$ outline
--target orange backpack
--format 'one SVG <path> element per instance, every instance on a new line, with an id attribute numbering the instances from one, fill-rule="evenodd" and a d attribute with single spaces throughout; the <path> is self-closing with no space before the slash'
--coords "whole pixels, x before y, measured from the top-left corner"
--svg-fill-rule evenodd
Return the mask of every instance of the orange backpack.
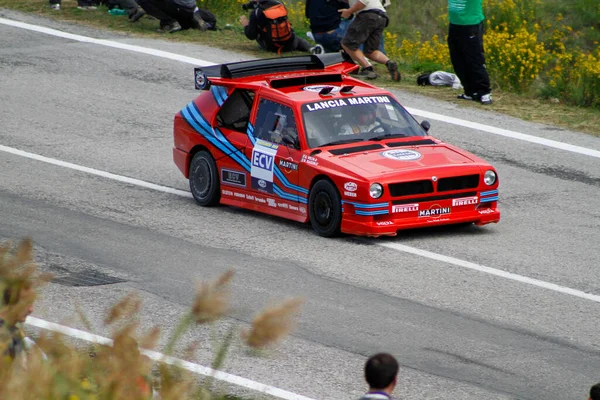
<path id="1" fill-rule="evenodd" d="M 287 14 L 287 10 L 283 4 L 280 3 L 263 10 L 263 14 L 269 20 L 269 26 L 262 29 L 266 33 L 270 33 L 270 36 L 275 46 L 283 46 L 284 43 L 291 39 L 293 32 Z"/>

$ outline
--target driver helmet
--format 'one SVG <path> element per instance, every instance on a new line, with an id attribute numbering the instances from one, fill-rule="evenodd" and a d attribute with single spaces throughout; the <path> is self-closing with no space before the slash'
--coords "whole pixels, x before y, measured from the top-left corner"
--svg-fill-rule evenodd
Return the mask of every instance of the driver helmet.
<path id="1" fill-rule="evenodd" d="M 362 109 L 360 114 L 358 114 L 358 123 L 362 126 L 367 126 L 372 124 L 376 122 L 376 106 L 374 105 L 365 105 Z"/>

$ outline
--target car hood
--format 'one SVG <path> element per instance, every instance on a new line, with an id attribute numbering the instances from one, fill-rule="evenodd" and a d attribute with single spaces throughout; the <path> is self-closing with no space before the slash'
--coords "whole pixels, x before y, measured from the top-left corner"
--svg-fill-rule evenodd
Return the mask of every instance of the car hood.
<path id="1" fill-rule="evenodd" d="M 475 157 L 451 148 L 444 144 L 403 147 L 386 147 L 376 150 L 334 155 L 327 160 L 365 177 L 379 177 L 419 169 L 419 170 L 471 164 L 475 163 Z"/>

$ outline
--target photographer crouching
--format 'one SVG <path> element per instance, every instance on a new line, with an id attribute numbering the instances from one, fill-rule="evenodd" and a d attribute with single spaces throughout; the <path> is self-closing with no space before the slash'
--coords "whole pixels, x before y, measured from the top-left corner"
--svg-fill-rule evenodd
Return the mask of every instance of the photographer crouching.
<path id="1" fill-rule="evenodd" d="M 240 22 L 244 27 L 244 32 L 247 38 L 251 40 L 255 39 L 262 49 L 279 54 L 286 51 L 292 51 L 296 50 L 310 52 L 314 54 L 319 54 L 323 52 L 323 48 L 319 45 L 313 47 L 304 39 L 297 36 L 294 32 L 288 19 L 287 9 L 281 2 L 274 0 L 251 0 L 249 3 L 242 5 L 243 10 L 250 10 L 249 18 L 245 16 L 240 16 Z"/>

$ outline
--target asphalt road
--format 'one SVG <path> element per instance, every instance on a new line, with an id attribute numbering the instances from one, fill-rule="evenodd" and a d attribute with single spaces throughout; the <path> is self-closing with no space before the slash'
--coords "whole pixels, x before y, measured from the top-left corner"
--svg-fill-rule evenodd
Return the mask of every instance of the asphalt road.
<path id="1" fill-rule="evenodd" d="M 234 267 L 233 313 L 216 327 L 221 332 L 233 324 L 242 330 L 258 310 L 270 302 L 300 295 L 306 299 L 294 334 L 275 349 L 258 357 L 237 346 L 225 366 L 226 371 L 316 399 L 354 399 L 365 390 L 361 371 L 366 356 L 378 351 L 389 351 L 399 359 L 401 366 L 397 396 L 404 399 L 583 399 L 592 384 L 600 380 L 600 341 L 598 334 L 600 303 L 465 268 L 459 265 L 382 247 L 380 243 L 397 243 L 600 296 L 600 206 L 600 159 L 432 120 L 432 134 L 493 162 L 499 171 L 502 220 L 498 225 L 409 231 L 390 239 L 363 240 L 349 237 L 323 241 L 306 226 L 233 208 L 198 208 L 190 198 L 144 188 L 0 151 L 0 239 L 33 237 L 41 268 L 62 277 L 84 272 L 113 277 L 121 282 L 102 286 L 74 287 L 51 283 L 45 289 L 34 316 L 107 335 L 111 330 L 101 323 L 107 307 L 132 290 L 145 300 L 141 326 L 159 325 L 168 331 L 192 300 L 196 283 Z M 0 145 L 181 190 L 188 186 L 171 160 L 173 115 L 198 94 L 193 88 L 191 64 L 36 33 L 0 24 Z M 506 117 L 480 107 L 474 109 L 395 91 L 403 105 L 600 151 L 599 138 Z M 245 56 L 199 46 L 121 36 L 4 11 L 0 16 L 61 29 L 72 33 L 154 48 L 217 62 L 241 59 Z M 197 327 L 184 341 L 202 340 L 195 363 L 209 365 L 212 352 L 208 329 Z M 78 307 L 89 317 L 91 326 L 85 327 L 75 314 Z"/>

